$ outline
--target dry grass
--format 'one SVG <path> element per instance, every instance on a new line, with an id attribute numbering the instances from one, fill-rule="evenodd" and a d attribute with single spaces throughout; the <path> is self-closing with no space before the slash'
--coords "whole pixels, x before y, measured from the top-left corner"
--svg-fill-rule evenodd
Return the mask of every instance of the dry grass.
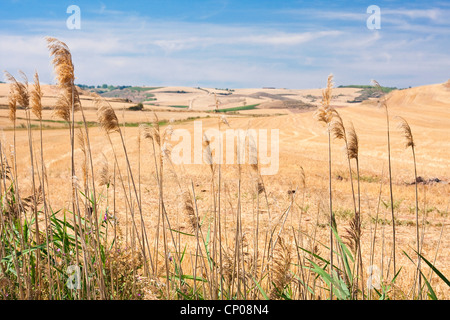
<path id="1" fill-rule="evenodd" d="M 418 175 L 448 181 L 450 174 L 448 166 L 450 142 L 443 138 L 449 125 L 448 104 L 442 104 L 437 96 L 447 94 L 436 85 L 434 100 L 420 98 L 430 104 L 423 118 L 423 105 L 413 103 L 406 110 L 401 102 L 418 88 L 395 92 L 388 97 L 389 113 L 409 119 L 409 124 L 391 135 L 392 187 L 395 197 L 392 206 L 390 194 L 385 186 L 388 181 L 383 169 L 386 165 L 385 115 L 371 104 L 329 108 L 333 103 L 331 92 L 333 78 L 329 78 L 318 118 L 327 125 L 332 133 L 346 144 L 344 152 L 338 142 L 330 143 L 322 125 L 315 121 L 313 112 L 265 117 L 228 116 L 225 120 L 213 116 L 202 120 L 203 128 L 253 128 L 280 129 L 280 169 L 277 175 L 260 177 L 260 163 L 249 165 L 214 165 L 207 138 L 204 147 L 211 160 L 202 165 L 173 165 L 170 161 L 170 130 L 160 124 L 161 113 L 147 115 L 152 126 L 137 128 L 122 127 L 113 102 L 92 98 L 88 101 L 97 109 L 85 111 L 87 121 L 98 119 L 99 126 L 79 129 L 79 138 L 72 153 L 68 129 L 40 130 L 43 144 L 36 143 L 37 137 L 24 130 L 4 131 L 1 143 L 3 208 L 2 231 L 10 229 L 9 215 L 24 223 L 37 208 L 40 233 L 30 224 L 31 233 L 38 236 L 56 259 L 59 268 L 64 270 L 71 264 L 83 265 L 82 278 L 87 271 L 96 274 L 91 283 L 83 283 L 83 289 L 75 295 L 66 295 L 64 277 L 58 274 L 42 252 L 40 283 L 48 289 L 37 292 L 34 285 L 37 279 L 27 276 L 33 265 L 33 254 L 24 255 L 22 262 L 11 265 L 24 279 L 19 281 L 9 274 L 1 278 L 0 294 L 3 299 L 8 291 L 14 298 L 101 299 L 182 298 L 215 299 L 221 298 L 324 299 L 331 297 L 325 280 L 306 268 L 314 263 L 322 267 L 330 260 L 330 234 L 335 246 L 334 269 L 342 276 L 342 247 L 330 231 L 329 223 L 334 214 L 339 235 L 347 234 L 349 246 L 361 264 L 352 265 L 356 281 L 350 282 L 351 298 L 362 299 L 367 277 L 366 268 L 371 264 L 378 265 L 387 287 L 394 276 L 391 226 L 396 226 L 397 265 L 403 268 L 394 284 L 386 293 L 390 298 L 403 299 L 426 298 L 427 287 L 417 291 L 417 257 L 412 248 L 417 249 L 445 275 L 449 276 L 448 204 L 449 184 L 409 185 L 414 179 L 411 168 L 416 163 Z M 46 227 L 51 217 L 44 211 L 52 208 L 60 219 L 65 211 L 70 225 L 75 225 L 81 238 L 90 239 L 69 256 L 58 256 L 58 242 L 47 242 L 53 231 Z M 43 108 L 48 88 L 41 88 L 36 74 L 30 104 L 36 121 L 50 119 L 50 111 Z M 24 87 L 11 79 L 10 110 L 0 110 L 13 120 L 24 115 L 15 107 L 27 105 Z M 53 99 L 59 117 L 70 122 L 77 91 L 67 90 L 62 86 L 61 91 L 65 98 Z M 426 275 L 439 298 L 448 298 L 448 288 L 423 262 L 419 269 Z M 57 66 L 70 63 L 66 45 L 51 40 L 54 57 L 63 52 L 65 57 L 53 61 L 58 74 L 74 70 Z M 15 192 L 23 197 L 18 203 L 4 202 L 13 195 L 3 188 L 16 180 L 20 182 Z M 404 154 L 404 137 L 408 147 L 418 146 L 414 161 Z M 73 197 L 72 186 L 73 176 L 83 177 L 83 185 L 77 188 L 77 195 Z M 173 129 L 184 128 L 193 133 L 193 122 L 173 123 Z M 141 117 L 132 112 L 124 114 L 124 119 L 130 123 Z M 396 209 L 394 222 L 388 216 L 391 207 Z M 80 193 L 90 195 L 95 192 L 95 204 Z M 70 77 L 62 77 L 58 82 L 70 85 Z M 30 246 L 40 242 L 33 236 L 26 245 Z M 357 192 L 353 188 L 353 174 L 358 178 Z M 328 165 L 329 152 L 333 155 L 331 171 Z M 328 204 L 331 190 L 333 199 L 332 212 Z M 37 164 L 33 173 L 28 169 L 33 162 Z M 16 291 L 8 283 L 20 283 Z M 38 156 L 31 159 L 30 146 Z M 43 188 L 33 186 L 33 177 Z M 185 117 L 184 111 L 170 113 Z M 377 294 L 372 290 L 369 297 L 378 298 Z M 421 245 L 417 248 L 419 227 Z M 353 123 L 344 127 L 344 119 Z M 401 251 L 412 257 L 413 264 Z M 70 170 L 72 158 L 75 172 Z M 89 229 L 95 235 L 87 237 Z M 106 260 L 101 259 L 104 248 Z"/>

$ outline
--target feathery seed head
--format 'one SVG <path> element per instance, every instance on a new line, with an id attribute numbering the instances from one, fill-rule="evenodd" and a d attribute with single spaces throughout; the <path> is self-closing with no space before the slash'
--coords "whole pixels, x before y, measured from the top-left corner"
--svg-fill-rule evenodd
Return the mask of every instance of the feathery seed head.
<path id="1" fill-rule="evenodd" d="M 108 134 L 114 132 L 119 132 L 120 130 L 118 119 L 113 109 L 109 103 L 99 96 L 94 99 L 94 103 L 97 108 L 97 113 L 98 121 L 100 125 Z"/>
<path id="2" fill-rule="evenodd" d="M 108 161 L 105 155 L 102 153 L 103 158 L 102 159 L 102 165 L 100 175 L 100 181 L 99 185 L 102 186 L 104 185 L 109 186 L 111 182 L 111 174 L 109 170 L 109 166 Z"/>
<path id="3" fill-rule="evenodd" d="M 196 215 L 194 208 L 194 206 L 191 195 L 191 194 L 187 191 L 183 193 L 184 207 L 184 212 L 186 216 L 188 219 L 191 230 L 192 231 L 196 231 L 200 226 L 199 222 Z"/>
<path id="4" fill-rule="evenodd" d="M 153 137 L 154 141 L 156 142 L 158 146 L 161 146 L 161 132 L 159 123 L 159 119 L 155 111 L 154 114 L 154 121 L 152 122 L 152 126 L 151 130 Z"/>
<path id="5" fill-rule="evenodd" d="M 334 75 L 330 74 L 327 79 L 327 87 L 326 89 L 322 91 L 322 106 L 326 108 L 330 106 L 330 104 L 332 96 L 332 89 L 334 84 L 333 81 L 333 76 Z"/>
<path id="6" fill-rule="evenodd" d="M 378 102 L 378 107 L 384 107 L 387 111 L 387 104 L 386 100 L 385 95 L 381 86 L 376 80 L 372 80 L 372 84 L 376 87 L 377 91 L 381 94 L 381 97 Z"/>
<path id="7" fill-rule="evenodd" d="M 74 83 L 74 68 L 70 51 L 67 45 L 63 42 L 55 38 L 49 37 L 46 38 L 48 47 L 50 51 L 50 56 L 53 56 L 52 64 L 53 63 L 58 83 L 62 87 L 71 87 Z"/>
<path id="8" fill-rule="evenodd" d="M 28 81 L 26 75 L 21 71 L 19 71 L 23 79 L 23 82 L 21 82 L 17 81 L 15 77 L 10 74 L 9 72 L 5 71 L 5 75 L 8 81 L 11 82 L 10 87 L 10 92 L 14 95 L 13 99 L 17 102 L 15 103 L 18 104 L 28 110 L 29 106 Z"/>
<path id="9" fill-rule="evenodd" d="M 16 120 L 17 102 L 16 97 L 14 92 L 14 88 L 10 88 L 10 91 L 8 95 L 9 114 L 9 119 L 14 122 Z"/>
<path id="10" fill-rule="evenodd" d="M 205 133 L 204 136 L 203 147 L 205 148 L 204 153 L 205 157 L 205 161 L 210 167 L 212 172 L 214 172 L 213 155 L 212 157 L 211 145 L 210 147 L 211 142 L 210 138 L 207 137 Z"/>
<path id="11" fill-rule="evenodd" d="M 400 120 L 399 126 L 398 124 L 399 129 L 403 130 L 403 134 L 406 141 L 405 146 L 406 148 L 410 147 L 414 148 L 415 145 L 411 129 L 407 121 L 402 117 L 398 117 Z"/>
<path id="12" fill-rule="evenodd" d="M 331 73 L 328 77 L 327 82 L 327 87 L 326 89 L 322 91 L 322 103 L 321 107 L 318 108 L 314 114 L 314 118 L 315 117 L 317 121 L 322 122 L 327 125 L 328 125 L 332 122 L 334 108 L 330 106 L 332 95 L 333 80 L 333 76 Z"/>
<path id="13" fill-rule="evenodd" d="M 273 265 L 272 267 L 273 279 L 272 281 L 275 286 L 270 293 L 271 299 L 278 299 L 280 295 L 283 291 L 286 285 L 290 280 L 290 275 L 289 271 L 291 263 L 292 258 L 290 253 L 291 249 L 282 237 L 278 237 L 277 245 L 274 249 Z"/>
<path id="14" fill-rule="evenodd" d="M 333 115 L 332 110 L 334 109 L 330 108 L 326 108 L 322 106 L 323 107 L 320 107 L 315 111 L 314 116 L 317 121 L 322 122 L 327 125 L 328 125 L 331 123 Z"/>
<path id="15" fill-rule="evenodd" d="M 31 92 L 31 107 L 33 112 L 38 119 L 42 119 L 42 101 L 43 94 L 41 90 L 39 79 L 39 74 L 38 76 L 37 70 L 34 75 L 34 84 L 33 89 Z"/>
<path id="16" fill-rule="evenodd" d="M 144 139 L 148 139 L 152 140 L 153 139 L 153 135 L 151 129 L 151 127 L 144 123 L 142 124 L 140 124 L 139 127 L 140 134 Z"/>
<path id="17" fill-rule="evenodd" d="M 304 169 L 301 165 L 300 167 L 300 182 L 302 187 L 305 188 L 306 186 L 306 177 Z"/>
<path id="18" fill-rule="evenodd" d="M 55 38 L 46 37 L 48 48 L 50 51 L 50 56 L 54 56 L 52 61 L 58 85 L 62 91 L 54 108 L 54 114 L 66 121 L 70 121 L 72 106 L 74 111 L 79 110 L 81 105 L 78 91 L 74 84 L 75 77 L 74 74 L 74 67 L 73 65 L 70 51 L 67 45 L 63 42 Z"/>
<path id="19" fill-rule="evenodd" d="M 359 143 L 358 137 L 354 128 L 353 124 L 352 122 L 348 133 L 348 155 L 350 159 L 358 159 Z"/>
<path id="20" fill-rule="evenodd" d="M 347 245 L 355 255 L 358 250 L 358 245 L 359 245 L 362 233 L 361 226 L 361 217 L 359 212 L 356 212 L 355 216 L 354 216 L 350 222 L 349 227 L 345 229 L 346 233 L 346 234 L 342 236 L 347 240 Z"/>
<path id="21" fill-rule="evenodd" d="M 343 139 L 346 143 L 347 141 L 345 127 L 343 121 L 343 120 L 340 115 L 336 110 L 333 110 L 333 120 L 330 125 L 331 131 L 335 139 Z"/>

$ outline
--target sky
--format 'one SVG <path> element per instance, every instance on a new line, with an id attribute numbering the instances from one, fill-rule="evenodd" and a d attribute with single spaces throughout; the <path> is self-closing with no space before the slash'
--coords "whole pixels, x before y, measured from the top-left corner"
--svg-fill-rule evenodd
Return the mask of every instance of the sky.
<path id="1" fill-rule="evenodd" d="M 401 88 L 445 82 L 450 78 L 450 1 L 375 1 L 274 1 L 222 0 L 186 1 L 176 0 L 64 1 L 0 0 L 0 69 L 16 75 L 21 69 L 31 78 L 36 69 L 43 83 L 56 83 L 45 39 L 46 36 L 56 37 L 67 44 L 71 50 L 75 67 L 76 83 L 91 85 L 113 84 L 118 85 L 177 86 L 226 88 L 250 88 L 271 87 L 297 89 L 324 88 L 328 74 L 333 73 L 336 85 L 369 84 L 375 78 L 381 85 Z M 67 9 L 73 5 L 79 6 L 79 20 L 75 11 Z M 378 17 L 375 11 L 367 11 L 373 4 L 380 9 Z"/>

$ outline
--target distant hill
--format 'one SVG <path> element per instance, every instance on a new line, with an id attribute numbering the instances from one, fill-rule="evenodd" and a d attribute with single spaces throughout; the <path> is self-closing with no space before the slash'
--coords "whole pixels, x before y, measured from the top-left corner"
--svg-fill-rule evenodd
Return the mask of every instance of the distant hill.
<path id="1" fill-rule="evenodd" d="M 382 95 L 390 92 L 394 90 L 398 90 L 398 88 L 394 87 L 384 87 L 382 86 L 380 87 L 382 92 L 378 91 L 380 90 L 374 86 L 370 85 L 341 85 L 337 87 L 340 88 L 357 88 L 362 89 L 357 93 L 361 93 L 356 97 L 352 100 L 349 100 L 346 102 L 351 103 L 360 103 L 371 98 L 378 98 L 382 96 Z"/>
<path id="2" fill-rule="evenodd" d="M 421 108 L 428 108 L 433 106 L 440 107 L 448 107 L 450 104 L 450 80 L 445 83 L 428 85 L 424 86 L 409 88 L 408 89 L 392 91 L 387 97 L 389 103 L 404 108 L 412 108 L 416 107 Z"/>

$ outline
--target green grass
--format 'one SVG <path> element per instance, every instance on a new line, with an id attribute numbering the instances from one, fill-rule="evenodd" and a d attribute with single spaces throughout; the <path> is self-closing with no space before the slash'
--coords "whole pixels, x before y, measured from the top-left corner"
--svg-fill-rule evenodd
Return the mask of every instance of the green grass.
<path id="1" fill-rule="evenodd" d="M 178 108 L 188 108 L 188 106 L 184 105 L 172 105 L 169 107 Z"/>
<path id="2" fill-rule="evenodd" d="M 63 127 L 54 127 L 46 125 L 43 125 L 43 130 L 51 129 L 55 129 L 68 128 L 67 122 L 62 120 L 44 120 L 43 118 L 42 122 L 63 124 Z M 146 124 L 152 127 L 152 123 L 146 122 L 126 122 L 120 124 L 120 126 L 131 127 L 138 127 L 142 124 Z M 203 118 L 209 118 L 209 116 L 203 117 L 198 116 L 196 117 L 187 117 L 189 118 L 174 121 L 174 124 L 179 124 L 188 122 L 196 120 Z M 87 121 L 86 123 L 88 127 L 97 127 L 99 123 L 92 121 Z M 162 120 L 158 122 L 159 126 L 164 126 L 169 124 L 169 120 Z M 16 130 L 24 130 L 28 127 L 24 124 L 22 124 L 18 126 L 17 125 Z M 80 127 L 84 127 L 84 123 L 81 121 L 76 121 L 75 126 L 76 128 Z M 40 127 L 40 125 L 31 124 L 31 129 L 38 130 Z M 18 117 L 16 119 L 24 119 Z M 11 128 L 6 130 L 12 130 Z"/>
<path id="3" fill-rule="evenodd" d="M 220 109 L 212 111 L 213 112 L 231 112 L 245 110 L 251 110 L 256 108 L 259 104 L 252 104 L 254 105 L 249 105 L 238 107 L 230 108 Z"/>
<path id="4" fill-rule="evenodd" d="M 366 175 L 360 174 L 360 176 L 359 177 L 361 182 L 373 183 L 377 183 L 381 181 L 379 180 L 382 179 L 378 176 Z M 348 172 L 346 172 L 343 170 L 337 170 L 334 175 L 336 179 L 343 180 L 348 180 Z M 356 173 L 352 173 L 352 178 L 356 180 L 358 177 Z"/>
<path id="5" fill-rule="evenodd" d="M 136 86 L 128 88 L 132 91 L 138 91 L 138 92 L 154 90 L 156 89 L 163 88 L 161 87 L 141 87 Z"/>
<path id="6" fill-rule="evenodd" d="M 375 89 L 377 88 L 371 85 L 341 85 L 337 87 L 340 88 L 352 88 L 369 89 Z M 398 89 L 397 87 L 381 87 L 381 88 L 384 93 L 388 93 L 391 91 Z"/>
<path id="7" fill-rule="evenodd" d="M 121 126 L 125 125 L 125 127 L 137 127 L 141 124 L 145 123 L 149 125 L 151 125 L 151 123 L 141 122 L 127 122 L 120 124 Z M 43 118 L 42 122 L 64 124 L 67 128 L 69 124 L 65 121 L 61 120 L 44 120 Z M 94 121 L 87 121 L 86 123 L 88 127 L 94 127 L 98 126 L 98 123 Z M 84 126 L 84 122 L 80 121 L 76 121 L 75 123 L 76 127 L 79 127 Z M 159 125 L 162 126 L 168 124 L 168 120 L 162 120 L 164 121 L 159 121 Z M 62 127 L 55 127 L 43 126 L 43 129 L 59 129 Z M 27 128 L 25 124 L 22 124 L 15 129 L 25 129 Z M 39 125 L 36 125 L 32 124 L 31 127 L 33 129 L 39 129 Z M 23 119 L 18 117 L 17 119 Z M 188 118 L 189 121 L 192 118 Z"/>
<path id="8" fill-rule="evenodd" d="M 125 125 L 125 127 L 139 127 L 139 125 L 144 124 L 148 124 L 146 125 L 152 126 L 152 124 L 147 122 L 125 122 L 125 124 L 121 124 L 121 126 Z M 168 124 L 168 121 L 166 120 L 161 120 L 163 121 L 159 121 L 158 124 L 159 126 L 163 126 Z"/>
<path id="9" fill-rule="evenodd" d="M 351 210 L 350 209 L 338 208 L 337 210 L 333 210 L 335 215 L 337 218 L 341 218 L 345 220 L 349 220 L 353 218 L 354 216 L 354 212 Z"/>

